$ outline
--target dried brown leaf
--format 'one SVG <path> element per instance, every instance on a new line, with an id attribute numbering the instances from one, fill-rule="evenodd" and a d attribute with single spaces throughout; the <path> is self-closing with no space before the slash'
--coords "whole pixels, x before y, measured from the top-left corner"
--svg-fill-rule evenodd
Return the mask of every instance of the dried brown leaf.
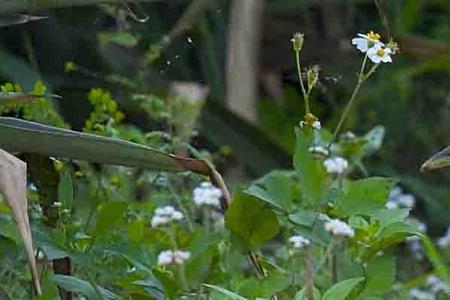
<path id="1" fill-rule="evenodd" d="M 12 213 L 16 222 L 26 250 L 27 256 L 31 271 L 33 284 L 38 295 L 41 295 L 41 289 L 38 276 L 34 254 L 32 239 L 27 208 L 27 182 L 26 164 L 22 161 L 14 156 L 0 149 L 0 193 L 3 194 L 12 210 Z"/>

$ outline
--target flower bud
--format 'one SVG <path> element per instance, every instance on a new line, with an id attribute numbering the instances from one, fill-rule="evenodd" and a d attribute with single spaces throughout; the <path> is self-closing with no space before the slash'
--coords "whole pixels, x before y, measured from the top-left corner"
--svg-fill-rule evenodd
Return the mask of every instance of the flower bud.
<path id="1" fill-rule="evenodd" d="M 318 65 L 314 65 L 314 66 L 308 69 L 307 74 L 308 88 L 310 89 L 314 88 L 318 80 L 318 76 L 319 74 L 320 68 Z"/>
<path id="2" fill-rule="evenodd" d="M 291 41 L 293 43 L 293 47 L 294 51 L 299 52 L 301 51 L 304 41 L 304 34 L 300 33 L 295 33 L 292 38 Z"/>

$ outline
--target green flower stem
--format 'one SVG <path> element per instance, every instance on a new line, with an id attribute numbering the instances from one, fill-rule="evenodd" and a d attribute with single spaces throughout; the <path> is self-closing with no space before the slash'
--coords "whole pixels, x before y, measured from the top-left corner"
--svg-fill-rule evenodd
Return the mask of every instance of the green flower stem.
<path id="1" fill-rule="evenodd" d="M 307 282 L 306 287 L 306 298 L 309 300 L 314 300 L 313 292 L 314 286 L 314 280 L 313 261 L 310 248 L 307 248 L 306 251 L 307 252 L 305 270 L 306 278 Z"/>
<path id="2" fill-rule="evenodd" d="M 337 238 L 333 237 L 328 246 L 326 250 L 324 256 L 317 266 L 314 271 L 314 275 L 316 275 L 325 264 L 327 260 L 330 256 L 333 249 L 336 244 L 336 239 Z"/>
<path id="3" fill-rule="evenodd" d="M 190 217 L 189 212 L 186 206 L 184 205 L 182 200 L 178 194 L 175 190 L 173 186 L 173 182 L 171 181 L 170 180 L 168 185 L 170 193 L 177 203 L 179 207 L 183 213 L 187 223 L 189 231 L 192 233 L 194 231 L 192 221 Z"/>
<path id="4" fill-rule="evenodd" d="M 300 56 L 300 51 L 295 51 L 296 55 L 296 62 L 299 81 L 301 88 L 304 100 L 305 108 L 305 114 L 307 114 L 310 112 L 309 101 L 309 92 L 307 93 L 305 88 L 301 73 Z"/>
<path id="5" fill-rule="evenodd" d="M 329 147 L 330 147 L 332 143 L 336 140 L 337 136 L 341 129 L 344 122 L 345 121 L 350 110 L 364 81 L 368 79 L 368 77 L 372 74 L 374 70 L 375 65 L 367 75 L 364 75 L 364 71 L 366 64 L 368 55 L 366 54 L 363 61 L 361 68 L 361 69 L 358 75 L 358 79 L 357 83 L 349 100 L 342 114 L 337 126 L 334 131 L 333 136 L 330 142 Z"/>
<path id="6" fill-rule="evenodd" d="M 186 274 L 184 264 L 185 263 L 177 265 L 177 270 L 180 278 L 181 284 L 184 290 L 187 291 L 189 290 L 189 286 L 187 282 Z M 173 251 L 178 249 L 178 244 L 176 238 L 176 230 L 175 226 L 170 226 L 166 232 L 169 235 L 172 246 Z"/>

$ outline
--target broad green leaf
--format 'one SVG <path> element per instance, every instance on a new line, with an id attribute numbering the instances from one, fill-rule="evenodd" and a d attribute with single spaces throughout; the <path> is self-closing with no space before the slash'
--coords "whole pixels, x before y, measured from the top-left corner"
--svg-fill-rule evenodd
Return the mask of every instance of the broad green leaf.
<path id="1" fill-rule="evenodd" d="M 382 295 L 386 293 L 391 289 L 395 279 L 395 260 L 394 256 L 390 255 L 384 255 L 384 256 L 375 258 L 368 262 L 366 269 L 366 280 L 363 293 L 362 294 L 363 296 L 367 296 Z"/>
<path id="2" fill-rule="evenodd" d="M 294 165 L 299 181 L 301 194 L 308 203 L 315 203 L 321 199 L 322 199 L 326 190 L 325 187 L 328 176 L 327 175 L 321 159 L 315 158 L 309 151 L 309 147 L 311 146 L 312 138 L 312 134 L 307 132 L 306 133 L 307 128 L 301 129 L 296 127 L 296 144 L 294 158 Z"/>
<path id="3" fill-rule="evenodd" d="M 321 300 L 346 300 L 347 296 L 362 282 L 363 282 L 364 278 L 360 277 L 361 278 L 354 278 L 341 281 L 337 283 L 328 289 L 323 296 Z"/>
<path id="4" fill-rule="evenodd" d="M 91 283 L 76 277 L 69 276 L 63 275 L 53 275 L 52 278 L 58 285 L 60 287 L 67 291 L 79 293 L 91 299 L 98 299 L 97 293 Z M 120 297 L 112 292 L 101 287 L 97 286 L 97 287 L 101 294 L 105 299 L 121 299 Z"/>
<path id="5" fill-rule="evenodd" d="M 345 217 L 355 214 L 369 214 L 380 209 L 384 208 L 390 192 L 395 182 L 394 180 L 387 178 L 373 177 L 371 178 L 363 179 L 351 182 L 349 186 L 347 194 L 339 200 L 337 209 L 340 216 Z"/>
<path id="6" fill-rule="evenodd" d="M 203 286 L 204 286 L 211 289 L 216 291 L 226 296 L 230 299 L 235 300 L 248 300 L 248 299 L 237 294 L 219 286 L 207 284 L 203 284 Z"/>
<path id="7" fill-rule="evenodd" d="M 422 234 L 416 226 L 412 224 L 405 222 L 396 222 L 390 224 L 383 228 L 379 234 L 378 235 L 379 238 L 387 238 L 397 234 L 408 235 L 417 235 L 422 236 Z"/>
<path id="8" fill-rule="evenodd" d="M 23 59 L 18 56 L 14 55 L 4 48 L 0 46 L 0 60 L 3 64 L 0 64 L 0 73 L 3 77 L 8 79 L 12 82 L 20 84 L 25 90 L 31 90 L 36 82 L 40 80 L 40 75 Z M 2 14 L 3 12 L 3 6 L 2 8 Z"/>
<path id="9" fill-rule="evenodd" d="M 296 194 L 297 189 L 295 185 L 295 179 L 293 172 L 283 171 L 273 171 L 260 179 L 244 191 L 246 193 L 254 196 L 281 210 L 283 209 L 289 211 L 293 204 Z"/>
<path id="10" fill-rule="evenodd" d="M 11 152 L 31 152 L 51 156 L 62 157 L 85 160 L 93 162 L 104 163 L 169 171 L 180 171 L 189 170 L 206 175 L 210 175 L 212 171 L 210 166 L 205 162 L 201 160 L 187 159 L 168 154 L 136 143 L 59 128 L 44 125 L 36 123 L 13 118 L 4 117 L 0 117 L 0 147 Z"/>
<path id="11" fill-rule="evenodd" d="M 50 245 L 43 245 L 39 246 L 40 250 L 43 251 L 46 257 L 49 261 L 51 261 L 55 259 L 66 258 L 64 257 L 69 257 L 69 254 L 62 250 Z"/>
<path id="12" fill-rule="evenodd" d="M 269 299 L 269 298 L 278 293 L 289 287 L 290 283 L 289 279 L 286 275 L 280 274 L 273 274 L 264 278 L 260 285 L 260 294 L 257 296 L 261 296 Z"/>
<path id="13" fill-rule="evenodd" d="M 398 222 L 402 222 L 408 217 L 410 209 L 380 209 L 370 214 L 371 216 L 380 222 L 380 227 L 384 227 L 390 224 Z"/>
<path id="14" fill-rule="evenodd" d="M 315 214 L 313 211 L 309 210 L 305 210 L 301 209 L 295 213 L 289 215 L 289 220 L 294 223 L 300 225 L 308 227 L 312 226 L 315 220 Z"/>
<path id="15" fill-rule="evenodd" d="M 276 235 L 279 230 L 279 226 L 277 218 L 274 212 L 271 210 L 255 197 L 246 194 L 241 191 L 236 192 L 236 193 L 233 201 L 226 212 L 225 219 L 226 227 L 232 232 L 239 236 L 248 246 L 253 247 L 259 246 Z"/>
<path id="16" fill-rule="evenodd" d="M 125 226 L 129 237 L 131 241 L 136 242 L 141 241 L 143 236 L 144 230 L 144 221 L 140 220 L 136 220 L 126 224 L 126 226 Z"/>
<path id="17" fill-rule="evenodd" d="M 73 202 L 74 192 L 72 180 L 70 173 L 68 171 L 64 171 L 58 185 L 58 201 L 62 203 L 66 208 L 71 208 Z"/>
<path id="18" fill-rule="evenodd" d="M 109 202 L 105 204 L 101 205 L 97 218 L 96 225 L 94 232 L 94 235 L 98 238 L 105 236 L 108 232 L 115 229 L 123 220 L 123 214 L 125 210 L 128 206 L 128 204 L 124 202 L 112 201 L 114 202 Z"/>
<path id="19" fill-rule="evenodd" d="M 303 288 L 295 294 L 295 296 L 294 300 L 308 300 L 306 293 L 306 287 Z M 315 287 L 313 287 L 313 296 L 314 300 L 319 300 L 321 299 L 321 295 L 319 290 Z"/>

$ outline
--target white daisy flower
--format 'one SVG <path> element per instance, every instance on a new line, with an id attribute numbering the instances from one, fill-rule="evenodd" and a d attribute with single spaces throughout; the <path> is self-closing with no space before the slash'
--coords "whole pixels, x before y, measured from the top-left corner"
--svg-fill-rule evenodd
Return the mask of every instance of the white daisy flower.
<path id="1" fill-rule="evenodd" d="M 350 237 L 351 238 L 355 235 L 354 230 L 346 223 L 342 221 L 335 219 L 333 219 L 325 223 L 325 230 L 333 235 L 338 236 Z"/>
<path id="2" fill-rule="evenodd" d="M 170 250 L 165 250 L 167 251 L 163 251 L 158 255 L 158 259 L 157 264 L 165 266 L 166 265 L 170 265 L 173 261 L 173 252 Z"/>
<path id="3" fill-rule="evenodd" d="M 375 45 L 375 46 L 367 50 L 367 55 L 369 58 L 373 63 L 378 64 L 382 62 L 387 63 L 391 63 L 392 61 L 391 54 L 392 56 L 392 51 L 390 48 L 386 48 L 380 45 Z"/>
<path id="4" fill-rule="evenodd" d="M 345 172 L 345 171 L 348 167 L 348 161 L 341 157 L 333 157 L 335 158 L 330 158 L 326 159 L 323 163 L 325 167 L 327 172 L 330 174 L 341 174 Z"/>
<path id="5" fill-rule="evenodd" d="M 324 156 L 328 156 L 329 152 L 327 149 L 321 146 L 313 146 L 308 149 L 310 153 L 314 154 L 318 154 Z"/>
<path id="6" fill-rule="evenodd" d="M 300 249 L 310 244 L 310 241 L 307 239 L 299 235 L 295 236 L 293 236 L 289 238 L 289 243 L 290 241 L 293 245 L 293 248 Z"/>
<path id="7" fill-rule="evenodd" d="M 176 264 L 182 264 L 191 257 L 191 253 L 187 251 L 183 251 L 177 250 L 173 252 L 173 259 Z"/>
<path id="8" fill-rule="evenodd" d="M 319 130 L 321 129 L 321 122 L 317 120 L 312 123 L 312 128 Z"/>
<path id="9" fill-rule="evenodd" d="M 382 46 L 384 46 L 384 42 L 383 44 L 379 39 L 380 39 L 380 35 L 371 31 L 369 33 L 365 34 L 358 34 L 359 37 L 357 38 L 352 39 L 352 44 L 356 46 L 358 50 L 359 50 L 364 53 L 368 51 L 371 47 L 372 48 L 377 45 Z"/>
<path id="10" fill-rule="evenodd" d="M 440 248 L 445 248 L 450 245 L 450 226 L 447 230 L 445 235 L 439 238 L 438 237 L 437 244 Z"/>
<path id="11" fill-rule="evenodd" d="M 171 223 L 171 222 L 180 220 L 184 217 L 182 213 L 176 210 L 171 206 L 165 206 L 163 207 L 158 207 L 155 211 L 155 215 L 152 217 L 151 222 L 151 226 L 154 228 Z"/>
<path id="12" fill-rule="evenodd" d="M 200 186 L 195 188 L 193 191 L 193 197 L 194 203 L 198 206 L 206 205 L 209 206 L 216 207 L 220 208 L 220 199 L 222 196 L 222 191 L 214 186 L 209 182 L 203 182 Z"/>

